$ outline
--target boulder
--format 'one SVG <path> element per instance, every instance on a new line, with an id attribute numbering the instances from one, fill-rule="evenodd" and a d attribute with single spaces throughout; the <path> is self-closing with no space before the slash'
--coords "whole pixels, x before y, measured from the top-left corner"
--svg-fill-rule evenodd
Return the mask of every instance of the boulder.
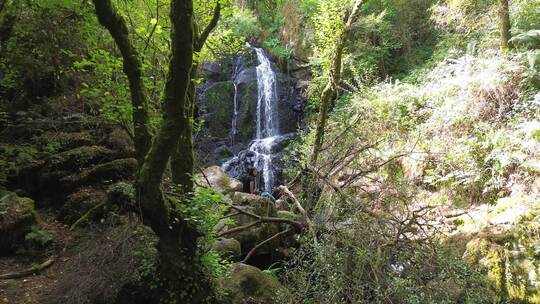
<path id="1" fill-rule="evenodd" d="M 107 146 L 111 148 L 112 150 L 120 152 L 125 155 L 134 156 L 135 153 L 133 140 L 127 132 L 119 128 L 115 128 L 108 134 L 106 140 Z"/>
<path id="2" fill-rule="evenodd" d="M 79 189 L 68 196 L 58 215 L 60 221 L 66 224 L 70 225 L 74 223 L 89 210 L 107 200 L 107 192 L 103 189 L 87 187 Z M 97 213 L 92 215 L 95 217 L 102 215 L 102 213 Z"/>
<path id="3" fill-rule="evenodd" d="M 218 166 L 212 166 L 205 169 L 202 174 L 197 174 L 196 177 L 197 184 L 204 186 L 211 187 L 221 193 L 225 195 L 232 194 L 237 191 L 242 191 L 242 183 L 235 179 L 230 177 Z"/>
<path id="4" fill-rule="evenodd" d="M 105 163 L 94 166 L 81 172 L 66 176 L 60 179 L 61 186 L 66 189 L 71 189 L 78 186 L 86 184 L 99 183 L 106 181 L 115 181 L 128 179 L 134 176 L 137 168 L 137 160 L 133 158 L 127 158 L 123 159 L 118 159 Z"/>
<path id="5" fill-rule="evenodd" d="M 25 189 L 33 195 L 38 196 L 58 195 L 58 188 L 60 185 L 60 180 L 64 177 L 82 172 L 86 168 L 98 164 L 106 163 L 112 161 L 117 157 L 118 153 L 102 146 L 83 146 L 53 155 L 44 160 L 32 162 L 20 169 L 17 174 L 10 182 L 13 187 Z"/>
<path id="6" fill-rule="evenodd" d="M 275 212 L 275 207 L 273 203 L 268 199 L 261 196 L 252 194 L 239 192 L 235 192 L 232 198 L 233 204 L 239 206 L 250 206 L 254 208 L 253 211 L 255 214 L 263 216 L 274 216 L 276 211 Z"/>
<path id="7" fill-rule="evenodd" d="M 220 254 L 220 256 L 224 257 L 228 257 L 234 260 L 238 259 L 241 255 L 241 246 L 240 242 L 232 238 L 219 238 L 216 242 L 212 247 L 212 249 Z"/>
<path id="8" fill-rule="evenodd" d="M 240 263 L 234 265 L 231 276 L 222 279 L 220 284 L 225 290 L 227 294 L 226 298 L 228 303 L 245 303 L 249 301 L 248 303 L 273 303 L 276 294 L 282 287 L 281 283 L 273 276 L 262 271 L 256 267 Z"/>
<path id="9" fill-rule="evenodd" d="M 34 201 L 29 198 L 17 196 L 15 193 L 9 192 L 2 192 L 0 195 L 0 252 L 4 253 L 13 251 L 24 242 L 26 234 L 30 232 L 32 225 L 37 224 L 37 216 L 34 207 Z"/>

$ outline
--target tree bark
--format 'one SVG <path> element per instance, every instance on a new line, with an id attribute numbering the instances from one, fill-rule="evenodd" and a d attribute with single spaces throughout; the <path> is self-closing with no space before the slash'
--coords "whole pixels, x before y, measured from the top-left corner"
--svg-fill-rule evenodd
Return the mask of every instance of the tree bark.
<path id="1" fill-rule="evenodd" d="M 361 0 L 356 0 L 346 22 L 345 27 L 338 40 L 334 51 L 334 55 L 329 73 L 328 82 L 321 94 L 318 121 L 310 162 L 313 167 L 316 163 L 321 150 L 324 138 L 324 134 L 332 97 L 337 93 L 337 89 L 341 76 L 341 67 L 343 50 L 357 13 L 363 1 Z"/>
<path id="2" fill-rule="evenodd" d="M 149 130 L 149 124 L 147 94 L 142 78 L 142 65 L 137 51 L 131 43 L 128 28 L 123 17 L 118 14 L 116 10 L 112 5 L 111 0 L 93 0 L 98 21 L 109 31 L 120 51 L 123 59 L 123 69 L 128 79 L 130 89 L 132 108 L 132 118 L 134 126 L 134 141 L 137 159 L 140 168 L 150 147 L 151 141 L 151 134 Z"/>
<path id="3" fill-rule="evenodd" d="M 499 0 L 499 7 L 500 29 L 500 47 L 502 52 L 506 51 L 512 47 L 509 41 L 511 39 L 511 35 L 510 31 L 511 27 L 509 9 L 509 0 Z"/>
<path id="4" fill-rule="evenodd" d="M 140 140 L 136 147 L 140 162 L 137 187 L 137 198 L 141 207 L 145 224 L 149 225 L 159 238 L 158 247 L 159 256 L 158 271 L 163 299 L 178 303 L 202 303 L 213 296 L 211 285 L 204 273 L 197 248 L 197 240 L 200 236 L 196 227 L 185 220 L 173 202 L 164 197 L 160 186 L 166 166 L 174 150 L 178 147 L 179 139 L 187 139 L 191 144 L 191 118 L 193 111 L 189 94 L 191 83 L 193 56 L 195 38 L 192 0 L 172 0 L 170 12 L 171 26 L 171 52 L 164 96 L 162 123 L 150 146 L 150 135 L 146 124 L 148 117 L 146 106 L 146 95 L 141 76 L 141 67 L 138 55 L 129 40 L 127 27 L 124 21 L 112 7 L 110 0 L 93 0 L 99 20 L 110 32 L 121 51 L 124 62 L 124 70 L 129 79 L 134 109 L 134 119 L 136 139 Z M 192 191 L 192 185 L 186 183 L 183 190 L 186 194 Z M 192 163 L 181 170 L 192 172 Z M 191 153 L 191 145 L 185 145 L 186 151 Z"/>
<path id="5" fill-rule="evenodd" d="M 179 139 L 178 144 L 171 157 L 171 172 L 173 183 L 179 186 L 185 194 L 193 188 L 193 182 L 192 178 L 194 165 L 193 144 L 193 136 L 192 138 L 195 103 L 195 83 L 191 81 L 187 92 L 186 117 L 187 121 L 185 123 L 187 127 L 183 131 Z M 193 23 L 195 35 L 194 40 L 193 51 L 197 53 L 201 51 L 203 46 L 211 32 L 215 29 L 219 20 L 221 12 L 221 7 L 219 2 L 217 2 L 214 10 L 212 19 L 200 34 L 198 34 L 198 27 L 196 22 Z M 193 65 L 191 72 L 191 80 L 195 79 L 197 75 L 197 65 Z"/>

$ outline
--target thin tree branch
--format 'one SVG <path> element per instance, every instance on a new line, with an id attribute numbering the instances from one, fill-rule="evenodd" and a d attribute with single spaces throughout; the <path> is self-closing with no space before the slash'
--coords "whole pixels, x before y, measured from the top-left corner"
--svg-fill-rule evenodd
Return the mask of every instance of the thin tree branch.
<path id="1" fill-rule="evenodd" d="M 289 229 L 282 231 L 263 241 L 259 243 L 249 251 L 245 258 L 242 261 L 242 263 L 246 263 L 249 259 L 257 250 L 258 249 L 264 245 L 274 240 L 279 238 L 294 233 L 293 229 Z"/>

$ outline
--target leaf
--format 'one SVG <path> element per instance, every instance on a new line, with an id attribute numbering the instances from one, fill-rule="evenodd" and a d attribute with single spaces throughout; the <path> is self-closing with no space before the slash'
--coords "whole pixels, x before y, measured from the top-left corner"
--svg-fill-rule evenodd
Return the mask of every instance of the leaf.
<path id="1" fill-rule="evenodd" d="M 151 26 L 152 25 L 156 25 L 158 21 L 157 20 L 156 18 L 152 18 L 150 21 Z"/>

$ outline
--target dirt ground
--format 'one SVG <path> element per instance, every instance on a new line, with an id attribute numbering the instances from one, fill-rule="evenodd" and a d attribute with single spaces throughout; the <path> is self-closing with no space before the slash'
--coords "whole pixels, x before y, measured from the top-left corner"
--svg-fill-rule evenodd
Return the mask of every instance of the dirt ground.
<path id="1" fill-rule="evenodd" d="M 0 275 L 27 270 L 50 259 L 54 259 L 54 263 L 49 267 L 38 274 L 31 275 L 16 279 L 8 279 L 0 280 L 0 304 L 47 304 L 39 299 L 49 291 L 53 289 L 58 280 L 58 278 L 62 276 L 64 267 L 69 258 L 69 252 L 67 248 L 73 235 L 68 226 L 62 224 L 56 221 L 52 215 L 44 211 L 38 211 L 43 228 L 54 235 L 54 240 L 52 245 L 47 248 L 44 252 L 36 253 L 20 253 L 10 256 L 0 256 Z"/>

